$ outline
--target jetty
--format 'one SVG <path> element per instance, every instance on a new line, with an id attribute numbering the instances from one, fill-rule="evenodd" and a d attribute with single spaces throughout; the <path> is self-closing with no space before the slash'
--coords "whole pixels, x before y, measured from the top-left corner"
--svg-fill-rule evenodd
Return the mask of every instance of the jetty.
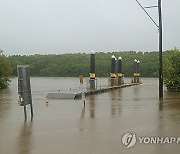
<path id="1" fill-rule="evenodd" d="M 90 56 L 90 69 L 89 78 L 87 81 L 86 90 L 82 90 L 82 87 L 84 83 L 82 75 L 79 75 L 80 85 L 80 89 L 75 89 L 73 92 L 72 90 L 63 92 L 64 91 L 59 91 L 55 93 L 47 93 L 49 94 L 45 97 L 48 99 L 76 99 L 81 98 L 81 97 L 95 94 L 102 93 L 115 89 L 133 86 L 141 84 L 139 70 L 140 72 L 140 66 L 139 68 L 140 61 L 135 59 L 133 63 L 134 69 L 133 78 L 131 82 L 132 83 L 125 83 L 124 80 L 124 75 L 122 69 L 122 57 L 120 57 L 116 58 L 113 54 L 111 57 L 111 67 L 110 76 L 108 80 L 108 85 L 103 87 L 98 87 L 97 84 L 97 80 L 95 70 L 95 52 L 93 51 L 91 51 Z M 116 68 L 116 63 L 117 65 L 117 71 Z"/>
<path id="2" fill-rule="evenodd" d="M 75 92 L 71 91 L 63 92 L 64 91 L 60 92 L 62 91 L 59 92 L 59 91 L 55 93 L 48 93 L 46 97 L 48 99 L 78 99 L 82 97 L 82 93 L 83 95 L 84 93 L 85 97 L 91 95 L 102 93 L 110 91 L 116 89 L 117 89 L 133 86 L 139 85 L 142 83 L 126 83 L 128 84 L 124 84 L 119 86 L 107 87 L 103 87 L 93 90 L 89 90 L 82 92 L 79 91 Z"/>

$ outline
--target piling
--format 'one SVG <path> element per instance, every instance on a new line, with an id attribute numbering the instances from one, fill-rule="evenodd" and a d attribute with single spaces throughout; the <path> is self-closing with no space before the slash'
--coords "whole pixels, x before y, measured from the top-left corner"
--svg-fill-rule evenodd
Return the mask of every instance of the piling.
<path id="1" fill-rule="evenodd" d="M 134 70 L 133 79 L 133 83 L 137 83 L 137 60 L 135 58 L 134 63 Z"/>
<path id="2" fill-rule="evenodd" d="M 110 80 L 110 85 L 111 87 L 116 86 L 116 78 L 115 65 L 116 57 L 113 55 L 112 54 L 111 61 L 111 67 Z"/>
<path id="3" fill-rule="evenodd" d="M 138 83 L 142 82 L 140 80 L 140 61 L 138 59 L 137 64 L 137 74 L 138 72 L 137 76 L 138 74 L 137 79 L 137 83 Z"/>
<path id="4" fill-rule="evenodd" d="M 122 59 L 120 56 L 118 59 L 118 65 L 117 78 L 118 82 L 117 80 L 118 83 L 117 84 L 119 87 L 122 83 L 123 85 L 123 79 L 122 66 Z"/>
<path id="5" fill-rule="evenodd" d="M 89 83 L 90 87 L 89 85 L 90 89 L 89 87 L 90 90 L 95 90 L 96 88 L 96 84 L 95 80 L 96 82 L 95 75 L 95 52 L 93 51 L 91 51 L 90 56 L 90 71 L 89 75 L 90 75 Z"/>
<path id="6" fill-rule="evenodd" d="M 139 67 L 140 61 L 135 59 L 134 62 L 134 72 L 133 79 L 133 83 L 140 83 L 140 65 Z"/>

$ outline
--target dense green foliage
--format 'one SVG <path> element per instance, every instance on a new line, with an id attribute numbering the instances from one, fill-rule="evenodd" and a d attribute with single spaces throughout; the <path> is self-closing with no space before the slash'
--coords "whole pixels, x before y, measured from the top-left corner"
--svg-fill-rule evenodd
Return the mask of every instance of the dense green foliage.
<path id="1" fill-rule="evenodd" d="M 69 54 L 49 55 L 42 55 L 38 54 L 34 55 L 16 55 L 5 57 L 1 52 L 0 59 L 0 88 L 6 88 L 8 85 L 9 77 L 11 73 L 11 68 L 12 66 L 12 71 L 14 76 L 18 75 L 17 74 L 17 65 L 30 65 L 31 76 L 54 76 L 52 77 L 59 76 L 64 77 L 68 76 L 72 77 L 79 76 L 80 73 L 84 76 L 89 76 L 90 58 L 90 54 L 82 53 Z M 96 77 L 106 77 L 110 75 L 111 61 L 111 56 L 114 55 L 118 58 L 120 55 L 123 59 L 123 71 L 124 75 L 129 77 L 133 75 L 133 63 L 134 59 L 140 60 L 140 73 L 142 77 L 158 77 L 158 62 L 159 52 L 138 52 L 131 51 L 127 52 L 110 52 L 106 53 L 102 52 L 96 52 Z M 177 48 L 173 50 L 163 52 L 164 72 L 164 82 L 168 89 L 172 91 L 180 91 L 180 52 Z M 10 68 L 8 61 L 9 59 L 11 66 Z"/>
<path id="2" fill-rule="evenodd" d="M 11 72 L 12 74 L 11 66 L 7 58 L 7 57 L 2 54 L 2 50 L 0 50 L 0 89 L 3 89 L 8 87 L 10 80 Z"/>
<path id="3" fill-rule="evenodd" d="M 16 66 L 21 64 L 26 64 L 30 66 L 31 76 L 63 76 L 61 77 L 68 76 L 79 76 L 80 73 L 84 76 L 89 76 L 90 54 L 80 53 L 76 53 L 74 54 L 70 54 L 48 55 L 33 55 L 23 56 L 17 55 L 9 56 L 8 58 L 11 63 L 12 67 L 13 75 L 15 76 L 17 75 L 16 70 Z M 123 73 L 127 76 L 132 76 L 133 72 L 133 63 L 134 59 L 137 59 L 141 61 L 140 65 L 141 69 L 141 76 L 146 77 L 156 77 L 158 74 L 158 52 L 134 52 L 132 51 L 128 52 L 107 52 L 109 53 L 100 52 L 96 53 L 96 76 L 103 77 L 109 76 L 111 65 L 111 57 L 113 54 L 118 58 L 120 55 L 123 59 Z"/>
<path id="4" fill-rule="evenodd" d="M 164 82 L 166 86 L 169 91 L 180 91 L 180 50 L 179 50 L 175 48 L 175 49 L 165 53 L 164 56 Z"/>

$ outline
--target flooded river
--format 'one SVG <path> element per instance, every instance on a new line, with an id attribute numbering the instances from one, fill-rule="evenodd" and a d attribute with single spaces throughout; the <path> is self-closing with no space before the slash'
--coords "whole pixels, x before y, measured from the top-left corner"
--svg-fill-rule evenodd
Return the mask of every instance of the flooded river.
<path id="1" fill-rule="evenodd" d="M 46 95 L 50 92 L 54 92 L 61 90 L 77 89 L 79 86 L 79 78 L 40 78 L 32 77 L 31 81 L 34 115 L 33 121 L 30 120 L 30 110 L 28 105 L 28 118 L 26 122 L 24 122 L 24 118 L 23 107 L 20 107 L 17 102 L 18 98 L 17 91 L 17 78 L 13 79 L 9 89 L 0 90 L 0 153 L 5 154 L 91 154 L 115 154 L 128 153 L 138 154 L 143 153 L 164 154 L 168 153 L 176 154 L 180 154 L 180 142 L 167 143 L 148 143 L 148 139 L 151 137 L 172 138 L 180 139 L 180 93 L 167 92 L 164 88 L 164 99 L 159 102 L 158 95 L 158 79 L 150 78 L 143 78 L 142 80 L 143 84 L 136 86 L 113 90 L 109 92 L 93 95 L 86 97 L 86 105 L 84 108 L 82 100 L 68 100 L 64 99 L 58 100 L 48 100 L 49 104 L 46 104 Z M 137 139 L 135 145 L 130 148 L 125 147 L 122 142 L 122 137 L 126 132 L 131 132 L 135 133 Z M 98 78 L 98 84 L 105 85 L 107 84 L 107 78 Z M 147 139 L 141 144 L 137 137 L 146 137 Z M 131 78 L 126 78 L 125 81 L 130 82 Z"/>

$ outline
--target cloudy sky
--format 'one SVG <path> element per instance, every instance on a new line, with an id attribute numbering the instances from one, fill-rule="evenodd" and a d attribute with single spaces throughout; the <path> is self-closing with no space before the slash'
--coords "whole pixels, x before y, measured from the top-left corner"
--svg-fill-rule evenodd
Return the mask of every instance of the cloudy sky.
<path id="1" fill-rule="evenodd" d="M 131 50 L 136 51 L 158 51 L 158 29 L 146 15 L 138 5 L 135 0 L 0 0 L 0 49 L 2 49 L 6 55 L 19 54 L 55 54 L 81 52 L 88 52 L 92 50 L 99 51 L 127 51 Z M 180 46 L 180 0 L 162 0 L 163 26 L 163 49 L 165 50 Z M 158 0 L 139 0 L 143 6 L 156 5 Z M 157 8 L 147 9 L 154 19 L 154 20 L 158 22 L 158 15 Z"/>

